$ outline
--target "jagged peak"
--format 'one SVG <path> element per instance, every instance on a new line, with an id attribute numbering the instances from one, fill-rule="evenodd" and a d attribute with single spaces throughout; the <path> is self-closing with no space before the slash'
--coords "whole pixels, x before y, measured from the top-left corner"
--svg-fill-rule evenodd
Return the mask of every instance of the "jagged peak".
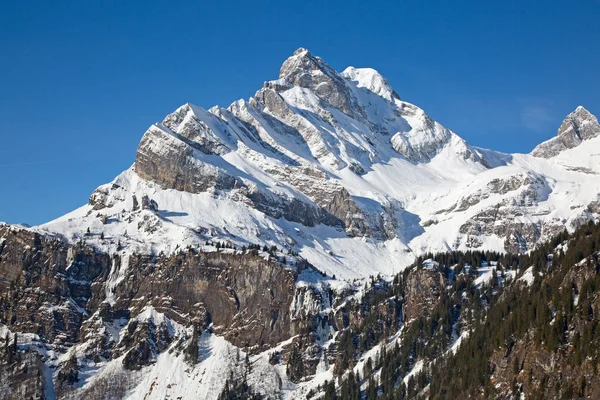
<path id="1" fill-rule="evenodd" d="M 579 105 L 576 109 L 566 116 L 563 122 L 568 121 L 583 122 L 596 120 L 596 117 L 585 108 L 583 106 Z"/>
<path id="2" fill-rule="evenodd" d="M 575 110 L 568 114 L 565 118 L 565 120 L 579 120 L 586 119 L 590 117 L 594 117 L 586 108 L 580 105 L 578 106 L 577 106 Z"/>
<path id="3" fill-rule="evenodd" d="M 306 48 L 300 47 L 293 53 L 294 56 L 301 55 L 305 54 L 310 56 L 310 53 Z"/>
<path id="4" fill-rule="evenodd" d="M 161 124 L 166 127 L 174 131 L 178 131 L 179 126 L 187 119 L 193 116 L 197 117 L 202 114 L 206 112 L 205 110 L 188 102 L 186 102 L 164 118 Z"/>
<path id="5" fill-rule="evenodd" d="M 324 62 L 320 57 L 313 56 L 309 51 L 304 48 L 300 48 L 290 57 L 284 62 L 280 70 L 279 79 L 275 85 L 277 90 L 283 88 L 288 88 L 295 86 L 311 90 L 316 96 L 332 105 L 335 108 L 351 116 L 355 117 L 364 116 L 364 111 L 358 105 L 349 88 L 347 80 L 331 67 Z"/>
<path id="6" fill-rule="evenodd" d="M 557 136 L 536 146 L 531 154 L 538 157 L 548 158 L 556 156 L 564 150 L 579 146 L 584 141 L 600 136 L 600 125 L 597 118 L 581 105 L 572 112 L 566 116 L 557 132 Z"/>
<path id="7" fill-rule="evenodd" d="M 581 105 L 565 117 L 558 131 L 557 135 L 560 136 L 574 134 L 583 140 L 597 135 L 598 131 L 600 128 L 597 118 Z M 587 132 L 590 128 L 593 132 Z"/>
<path id="8" fill-rule="evenodd" d="M 280 69 L 279 78 L 286 78 L 299 72 L 308 72 L 319 71 L 324 73 L 333 72 L 333 69 L 326 64 L 320 57 L 313 56 L 306 48 L 299 48 L 283 63 Z"/>

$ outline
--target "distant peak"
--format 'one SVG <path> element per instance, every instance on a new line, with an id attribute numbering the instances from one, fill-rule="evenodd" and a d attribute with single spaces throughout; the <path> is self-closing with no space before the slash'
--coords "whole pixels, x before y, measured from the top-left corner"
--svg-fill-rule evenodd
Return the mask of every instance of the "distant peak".
<path id="1" fill-rule="evenodd" d="M 537 146 L 532 152 L 534 156 L 547 158 L 554 157 L 564 150 L 573 148 L 578 146 L 584 141 L 600 136 L 600 124 L 595 116 L 582 106 L 578 106 L 575 110 L 566 116 L 557 132 L 557 136 Z"/>
<path id="2" fill-rule="evenodd" d="M 593 126 L 595 131 L 598 126 L 598 122 L 595 116 L 582 106 L 580 104 L 574 111 L 567 115 L 558 131 L 558 136 L 574 133 L 581 137 L 582 140 L 596 135 L 591 135 L 587 132 L 580 132 L 585 130 L 584 126 Z"/>
<path id="3" fill-rule="evenodd" d="M 583 106 L 579 105 L 578 107 L 565 118 L 565 120 L 578 120 L 587 119 L 594 116 L 587 110 Z"/>
<path id="4" fill-rule="evenodd" d="M 327 69 L 332 69 L 319 57 L 314 56 L 305 48 L 298 48 L 283 64 L 280 70 L 279 78 L 285 78 L 291 75 L 297 74 L 299 72 L 323 71 Z"/>
<path id="5" fill-rule="evenodd" d="M 300 47 L 293 53 L 294 56 L 306 54 L 306 55 L 310 56 L 310 53 L 306 48 Z"/>

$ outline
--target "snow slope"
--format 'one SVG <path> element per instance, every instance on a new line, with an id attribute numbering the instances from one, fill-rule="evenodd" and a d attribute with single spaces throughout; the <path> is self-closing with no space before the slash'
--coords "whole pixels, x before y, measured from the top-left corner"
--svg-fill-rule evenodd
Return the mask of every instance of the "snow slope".
<path id="1" fill-rule="evenodd" d="M 186 246 L 203 246 L 207 240 L 225 240 L 239 245 L 258 243 L 293 250 L 320 269 L 339 278 L 350 279 L 379 273 L 389 276 L 410 264 L 418 255 L 428 252 L 475 249 L 526 251 L 565 227 L 569 229 L 598 216 L 594 206 L 600 194 L 600 137 L 590 137 L 583 144 L 546 158 L 525 154 L 505 154 L 475 148 L 431 118 L 423 110 L 402 100 L 383 77 L 374 69 L 350 67 L 340 74 L 304 49 L 300 49 L 284 63 L 278 80 L 268 82 L 249 101 L 239 100 L 226 109 L 214 107 L 209 110 L 186 104 L 150 128 L 143 138 L 135 165 L 93 193 L 89 204 L 35 229 L 46 233 L 60 235 L 71 241 L 83 240 L 112 253 L 167 253 Z M 306 207 L 295 213 L 289 212 L 291 200 Z M 339 223 L 326 222 L 324 215 L 333 214 Z M 339 202 L 342 191 L 349 193 L 349 198 Z M 306 217 L 312 209 L 320 219 Z"/>

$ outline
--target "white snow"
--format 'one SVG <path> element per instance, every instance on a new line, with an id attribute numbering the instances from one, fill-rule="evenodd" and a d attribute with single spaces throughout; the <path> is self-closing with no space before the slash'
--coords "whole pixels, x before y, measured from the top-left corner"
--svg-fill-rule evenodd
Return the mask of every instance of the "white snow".
<path id="1" fill-rule="evenodd" d="M 388 95 L 390 89 L 384 79 L 373 70 L 348 68 L 341 76 L 348 80 L 348 86 L 368 115 L 365 120 L 359 120 L 325 105 L 309 89 L 294 87 L 281 93 L 281 97 L 295 114 L 287 122 L 305 135 L 296 137 L 283 134 L 264 121 L 264 116 L 246 102 L 235 102 L 228 111 L 217 107 L 207 111 L 190 104 L 178 109 L 187 113 L 180 127 L 193 120 L 206 124 L 202 140 L 214 141 L 225 150 L 221 156 L 194 152 L 197 161 L 228 172 L 273 195 L 312 201 L 308 189 L 328 192 L 346 188 L 370 225 L 382 224 L 390 237 L 350 237 L 342 230 L 322 225 L 308 227 L 282 219 L 274 219 L 250 207 L 233 192 L 208 192 L 195 194 L 168 189 L 142 179 L 130 168 L 112 182 L 99 188 L 108 207 L 97 211 L 88 205 L 34 229 L 63 236 L 73 242 L 81 240 L 121 257 L 121 267 L 111 272 L 109 292 L 127 274 L 127 255 L 133 252 L 170 253 L 189 246 L 201 247 L 206 240 L 225 240 L 240 246 L 250 243 L 293 249 L 322 271 L 342 279 L 360 278 L 379 273 L 388 277 L 400 271 L 422 253 L 469 249 L 467 240 L 478 240 L 481 249 L 503 251 L 505 239 L 492 234 L 472 237 L 458 233 L 461 226 L 486 209 L 515 207 L 520 215 L 514 220 L 572 229 L 581 216 L 587 215 L 587 204 L 598 199 L 600 191 L 600 138 L 587 140 L 585 145 L 568 150 L 551 159 L 543 159 L 523 154 L 508 155 L 469 147 L 463 140 L 437 123 L 430 122 L 423 110 Z M 413 162 L 402 157 L 392 148 L 391 137 L 398 137 L 411 149 L 425 149 L 441 140 L 445 144 L 428 162 Z M 259 136 L 271 149 L 263 147 L 227 121 L 237 117 L 256 122 Z M 164 133 L 164 141 L 152 145 L 157 154 L 181 143 L 167 127 L 155 125 L 149 130 Z M 158 211 L 132 209 L 134 195 L 139 203 L 145 195 L 158 204 Z M 510 181 L 529 182 L 505 193 L 490 193 L 491 184 L 504 186 Z M 289 167 L 290 160 L 325 177 L 317 178 Z M 469 151 L 482 155 L 493 168 L 464 157 Z M 359 176 L 348 167 L 359 164 L 366 172 Z M 389 135 L 374 132 L 370 124 L 381 126 Z M 467 202 L 469 207 L 453 210 L 461 203 Z M 402 109 L 401 118 L 395 112 Z"/>
<path id="2" fill-rule="evenodd" d="M 534 282 L 535 278 L 533 270 L 533 266 L 527 268 L 525 272 L 522 275 L 522 276 L 517 279 L 517 281 L 524 282 L 527 286 L 531 286 Z M 541 275 L 541 273 L 538 274 Z"/>
<path id="3" fill-rule="evenodd" d="M 492 264 L 488 265 L 487 263 L 483 262 L 481 267 L 477 269 L 478 276 L 473 283 L 477 286 L 480 286 L 484 284 L 489 284 L 493 277 L 494 272 L 496 272 L 499 279 L 497 269 L 497 265 Z"/>
<path id="4" fill-rule="evenodd" d="M 407 385 L 411 377 L 415 377 L 416 375 L 420 373 L 424 366 L 424 362 L 420 359 L 414 366 L 408 374 L 403 378 L 403 382 Z"/>

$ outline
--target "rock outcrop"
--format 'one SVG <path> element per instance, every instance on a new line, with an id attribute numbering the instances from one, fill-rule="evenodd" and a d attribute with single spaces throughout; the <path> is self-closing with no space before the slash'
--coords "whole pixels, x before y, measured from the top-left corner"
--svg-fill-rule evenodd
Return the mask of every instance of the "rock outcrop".
<path id="1" fill-rule="evenodd" d="M 199 151 L 190 142 L 174 132 L 169 132 L 168 128 L 157 125 L 150 128 L 143 137 L 138 147 L 135 166 L 136 173 L 141 177 L 155 182 L 168 188 L 194 193 L 204 192 L 209 189 L 222 190 L 231 189 L 240 184 L 238 180 L 222 168 L 203 161 L 197 155 Z"/>
<path id="2" fill-rule="evenodd" d="M 335 108 L 353 117 L 364 117 L 364 113 L 358 105 L 356 100 L 352 95 L 350 90 L 341 76 L 321 59 L 312 55 L 308 50 L 301 48 L 294 52 L 293 56 L 287 59 L 283 64 L 278 77 L 293 86 L 309 89 L 322 100 L 328 103 Z"/>
<path id="3" fill-rule="evenodd" d="M 15 349 L 10 349 L 4 352 L 4 348 L 10 348 L 14 342 L 14 338 L 7 336 L 9 342 L 7 347 L 2 343 L 3 352 L 0 356 L 0 398 L 8 400 L 37 399 L 44 399 L 46 395 L 44 388 L 44 376 L 46 367 L 42 359 L 38 353 L 34 351 L 28 351 L 22 352 Z M 2 338 L 1 342 L 5 342 Z"/>
<path id="4" fill-rule="evenodd" d="M 405 297 L 403 307 L 403 320 L 408 322 L 418 317 L 422 316 L 426 317 L 429 316 L 434 307 L 438 302 L 447 284 L 447 279 L 440 271 L 436 263 L 432 262 L 423 267 L 411 269 L 405 279 Z"/>
<path id="5" fill-rule="evenodd" d="M 550 158 L 555 156 L 567 149 L 575 148 L 585 141 L 600 135 L 600 125 L 596 117 L 583 107 L 579 106 L 576 110 L 569 114 L 562 123 L 558 131 L 557 137 L 538 145 L 532 152 L 533 156 L 545 158 Z"/>

